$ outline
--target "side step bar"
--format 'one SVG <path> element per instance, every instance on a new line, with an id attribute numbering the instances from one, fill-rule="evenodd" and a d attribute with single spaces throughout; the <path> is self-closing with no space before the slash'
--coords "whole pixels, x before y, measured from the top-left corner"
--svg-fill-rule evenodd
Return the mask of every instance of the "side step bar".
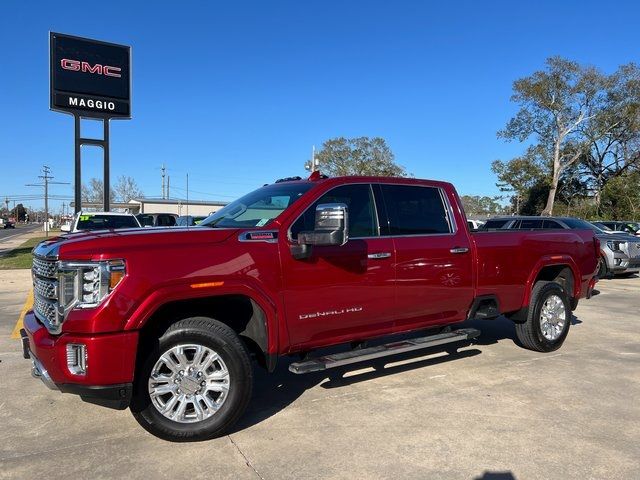
<path id="1" fill-rule="evenodd" d="M 300 374 L 319 371 L 378 358 L 431 347 L 461 341 L 470 340 L 479 336 L 481 332 L 476 329 L 468 328 L 456 330 L 452 332 L 433 335 L 390 343 L 379 346 L 367 348 L 329 355 L 290 364 L 289 369 L 292 373 Z"/>

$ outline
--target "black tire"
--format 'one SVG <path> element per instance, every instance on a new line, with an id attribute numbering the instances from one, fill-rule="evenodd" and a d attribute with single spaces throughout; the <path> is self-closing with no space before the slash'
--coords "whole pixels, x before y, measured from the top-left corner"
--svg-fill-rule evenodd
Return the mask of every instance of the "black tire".
<path id="1" fill-rule="evenodd" d="M 133 396 L 130 408 L 135 418 L 147 431 L 160 438 L 171 441 L 196 441 L 214 438 L 223 434 L 238 420 L 245 410 L 251 398 L 253 373 L 249 355 L 246 348 L 236 333 L 228 326 L 216 320 L 205 317 L 192 317 L 177 322 L 171 325 L 158 340 L 141 362 L 134 381 Z M 148 386 L 149 378 L 154 367 L 161 355 L 176 346 L 186 344 L 198 344 L 213 350 L 223 361 L 229 373 L 229 388 L 227 396 L 219 409 L 211 417 L 192 423 L 184 423 L 172 420 L 164 416 L 151 401 Z"/>
<path id="2" fill-rule="evenodd" d="M 532 291 L 527 317 L 525 323 L 516 323 L 516 332 L 517 338 L 523 347 L 532 350 L 542 352 L 549 352 L 557 350 L 563 343 L 568 333 L 571 321 L 571 310 L 568 298 L 566 293 L 562 286 L 554 282 L 537 282 Z M 553 295 L 558 296 L 564 304 L 565 318 L 563 328 L 560 334 L 556 339 L 552 340 L 547 339 L 543 334 L 540 319 L 542 309 L 545 301 Z"/>
<path id="3" fill-rule="evenodd" d="M 597 275 L 600 279 L 608 278 L 610 274 L 609 273 L 608 267 L 606 262 L 606 258 L 602 255 L 599 260 L 598 270 Z"/>

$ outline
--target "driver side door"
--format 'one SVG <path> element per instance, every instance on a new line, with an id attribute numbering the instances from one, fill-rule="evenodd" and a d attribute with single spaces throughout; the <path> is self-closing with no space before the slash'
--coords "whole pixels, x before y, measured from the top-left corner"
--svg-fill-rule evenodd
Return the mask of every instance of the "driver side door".
<path id="1" fill-rule="evenodd" d="M 291 238 L 284 241 L 290 243 L 282 249 L 283 295 L 287 325 L 292 349 L 309 348 L 355 340 L 389 332 L 393 329 L 395 306 L 395 252 L 392 238 L 381 236 L 372 186 L 366 183 L 337 186 L 323 194 L 293 223 L 290 230 Z M 295 240 L 300 231 L 313 230 L 316 206 L 325 203 L 345 203 L 348 209 L 349 241 L 343 246 L 314 246 L 310 257 L 303 260 L 295 260 L 288 250 L 291 240 Z"/>

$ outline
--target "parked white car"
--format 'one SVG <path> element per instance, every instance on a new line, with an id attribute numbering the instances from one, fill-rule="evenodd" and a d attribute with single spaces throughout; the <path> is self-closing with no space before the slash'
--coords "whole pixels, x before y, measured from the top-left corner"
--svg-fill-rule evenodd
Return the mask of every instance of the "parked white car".
<path id="1" fill-rule="evenodd" d="M 70 224 L 62 225 L 60 231 L 70 233 L 91 230 L 115 229 L 132 228 L 142 228 L 136 217 L 132 214 L 127 213 L 107 212 L 87 212 L 79 211 L 73 218 Z"/>
<path id="2" fill-rule="evenodd" d="M 481 220 L 477 220 L 467 219 L 467 222 L 469 229 L 475 231 L 480 229 L 486 222 Z"/>

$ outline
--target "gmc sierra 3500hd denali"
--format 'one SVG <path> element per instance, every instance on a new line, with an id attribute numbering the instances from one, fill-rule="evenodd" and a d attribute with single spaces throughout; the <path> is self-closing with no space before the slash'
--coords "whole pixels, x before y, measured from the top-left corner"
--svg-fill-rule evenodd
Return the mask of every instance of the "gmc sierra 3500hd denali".
<path id="1" fill-rule="evenodd" d="M 205 439 L 220 435 L 241 416 L 252 395 L 252 359 L 271 372 L 279 357 L 296 353 L 303 356 L 288 367 L 294 374 L 316 371 L 401 352 L 472 339 L 480 333 L 474 329 L 451 330 L 449 326 L 472 318 L 493 318 L 504 314 L 516 323 L 517 338 L 524 347 L 546 353 L 560 347 L 568 333 L 572 312 L 580 298 L 589 297 L 596 281 L 599 243 L 590 230 L 561 230 L 482 232 L 470 233 L 458 195 L 450 183 L 412 179 L 369 177 L 326 178 L 316 172 L 308 180 L 286 179 L 265 186 L 229 204 L 196 227 L 93 232 L 72 234 L 42 242 L 33 251 L 34 310 L 26 315 L 22 335 L 25 358 L 33 359 L 33 374 L 51 388 L 80 395 L 86 401 L 121 409 L 129 407 L 140 424 L 151 433 L 169 440 Z M 437 333 L 368 348 L 364 343 L 368 339 L 419 330 Z M 315 357 L 307 353 L 340 343 L 360 346 L 342 353 Z"/>

